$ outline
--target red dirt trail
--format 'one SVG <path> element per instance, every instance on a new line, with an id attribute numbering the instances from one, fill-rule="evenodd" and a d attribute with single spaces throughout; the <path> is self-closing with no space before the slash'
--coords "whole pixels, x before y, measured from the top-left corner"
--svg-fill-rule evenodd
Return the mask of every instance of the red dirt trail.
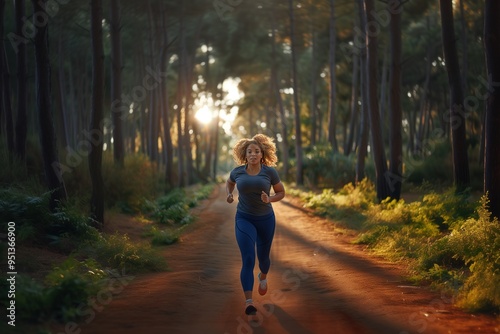
<path id="1" fill-rule="evenodd" d="M 56 333 L 124 334 L 129 333 L 185 333 L 190 334 L 291 333 L 295 334 L 318 333 L 392 333 L 396 334 L 419 333 L 500 333 L 500 320 L 492 316 L 467 314 L 455 308 L 447 297 L 434 293 L 423 287 L 414 287 L 403 279 L 403 267 L 368 254 L 362 247 L 349 244 L 350 237 L 336 231 L 332 222 L 311 215 L 290 197 L 273 204 L 277 219 L 277 227 L 271 254 L 271 269 L 268 276 L 269 288 L 267 295 L 261 297 L 255 290 L 254 294 L 258 315 L 250 323 L 244 313 L 244 296 L 239 282 L 240 256 L 234 236 L 234 219 L 236 203 L 226 204 L 224 188 L 221 184 L 214 192 L 194 213 L 198 218 L 184 235 L 179 243 L 162 248 L 170 269 L 166 272 L 126 277 L 111 300 L 101 300 L 80 324 L 67 324 L 66 329 L 60 327 Z M 138 225 L 132 218 L 120 215 L 107 227 L 117 229 L 122 233 L 133 233 L 134 226 Z"/>

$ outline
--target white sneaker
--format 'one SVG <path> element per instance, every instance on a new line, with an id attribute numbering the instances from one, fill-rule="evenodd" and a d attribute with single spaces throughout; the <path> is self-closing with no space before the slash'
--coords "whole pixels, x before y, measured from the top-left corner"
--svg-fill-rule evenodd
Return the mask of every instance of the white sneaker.
<path id="1" fill-rule="evenodd" d="M 267 293 L 267 279 L 262 280 L 260 279 L 261 273 L 258 274 L 259 283 L 258 290 L 259 294 L 263 296 L 264 295 Z"/>
<path id="2" fill-rule="evenodd" d="M 252 301 L 248 302 L 247 300 L 246 305 L 245 314 L 248 315 L 255 315 L 257 311 L 257 310 L 253 304 L 253 302 Z"/>

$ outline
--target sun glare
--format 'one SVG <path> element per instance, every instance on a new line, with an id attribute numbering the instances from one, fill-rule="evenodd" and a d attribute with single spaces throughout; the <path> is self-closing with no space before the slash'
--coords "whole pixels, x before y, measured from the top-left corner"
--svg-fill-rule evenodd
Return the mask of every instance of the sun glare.
<path id="1" fill-rule="evenodd" d="M 226 134 L 230 135 L 232 125 L 238 113 L 239 108 L 237 104 L 245 95 L 239 90 L 238 85 L 241 80 L 240 78 L 227 78 L 223 83 L 219 84 L 218 89 L 223 90 L 222 99 L 218 98 L 214 100 L 211 93 L 203 92 L 204 91 L 198 92 L 197 97 L 194 102 L 195 117 L 198 122 L 204 125 L 207 125 L 215 120 L 215 121 L 219 120 L 219 124 L 224 130 Z M 200 85 L 204 83 L 203 78 L 198 82 Z"/>
<path id="2" fill-rule="evenodd" d="M 212 110 L 207 106 L 209 105 L 204 105 L 196 112 L 195 117 L 199 122 L 203 124 L 207 124 L 210 123 L 213 118 L 214 114 Z"/>

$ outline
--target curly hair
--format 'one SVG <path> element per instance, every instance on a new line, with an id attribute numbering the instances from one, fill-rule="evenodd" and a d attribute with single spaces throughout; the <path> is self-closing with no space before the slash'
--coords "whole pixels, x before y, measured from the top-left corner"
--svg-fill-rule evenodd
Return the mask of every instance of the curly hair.
<path id="1" fill-rule="evenodd" d="M 246 163 L 246 150 L 250 144 L 256 144 L 261 150 L 263 155 L 262 162 L 265 166 L 275 167 L 278 160 L 276 153 L 276 146 L 272 137 L 269 137 L 263 134 L 256 134 L 253 138 L 249 139 L 249 138 L 240 139 L 233 148 L 233 159 L 237 164 L 242 165 Z"/>

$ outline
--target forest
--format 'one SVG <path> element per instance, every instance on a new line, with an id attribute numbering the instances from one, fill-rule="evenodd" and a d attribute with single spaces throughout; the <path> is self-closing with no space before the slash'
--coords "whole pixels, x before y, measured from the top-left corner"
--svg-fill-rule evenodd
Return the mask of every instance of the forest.
<path id="1" fill-rule="evenodd" d="M 356 191 L 356 186 L 372 182 L 375 192 L 373 205 L 399 205 L 411 192 L 434 191 L 452 196 L 480 199 L 485 210 L 462 217 L 482 220 L 493 232 L 492 249 L 500 249 L 498 219 L 500 215 L 500 107 L 499 103 L 500 67 L 500 5 L 497 1 L 447 0 L 270 0 L 156 0 L 138 1 L 0 0 L 2 47 L 0 54 L 0 153 L 3 165 L 0 170 L 2 231 L 7 236 L 7 221 L 17 221 L 20 240 L 38 243 L 40 234 L 59 239 L 97 233 L 104 227 L 108 210 L 120 210 L 129 214 L 146 211 L 165 220 L 159 210 L 173 206 L 175 201 L 155 201 L 173 195 L 178 202 L 182 192 L 219 182 L 232 169 L 231 147 L 238 139 L 262 132 L 274 138 L 278 148 L 280 174 L 287 185 L 300 190 L 305 201 L 324 191 Z M 486 303 L 497 308 L 500 303 L 497 289 Z M 497 257 L 489 268 L 498 274 L 500 265 Z M 43 216 L 46 222 L 37 225 L 28 221 Z M 489 282 L 497 286 L 498 276 Z M 440 226 L 441 233 L 450 229 Z"/>

